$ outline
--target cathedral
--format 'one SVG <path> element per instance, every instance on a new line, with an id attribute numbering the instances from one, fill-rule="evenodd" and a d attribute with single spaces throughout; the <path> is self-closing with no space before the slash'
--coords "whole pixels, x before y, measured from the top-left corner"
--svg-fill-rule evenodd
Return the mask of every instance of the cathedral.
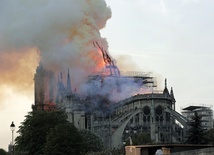
<path id="1" fill-rule="evenodd" d="M 32 106 L 33 110 L 44 110 L 48 111 L 57 110 L 64 110 L 68 116 L 68 120 L 72 123 L 79 129 L 88 129 L 97 134 L 103 141 L 107 147 L 116 148 L 121 147 L 126 139 L 134 134 L 145 132 L 150 133 L 151 139 L 154 143 L 180 143 L 184 141 L 185 135 L 185 129 L 187 125 L 186 119 L 175 110 L 175 101 L 173 89 L 169 91 L 167 87 L 167 80 L 165 80 L 165 87 L 163 91 L 152 90 L 156 85 L 153 77 L 148 74 L 136 72 L 124 75 L 121 73 L 116 75 L 114 74 L 106 75 L 100 74 L 88 76 L 88 79 L 84 86 L 85 93 L 81 94 L 73 88 L 69 71 L 66 74 L 66 78 L 63 82 L 63 74 L 61 73 L 57 78 L 52 71 L 45 70 L 41 62 L 36 70 L 34 78 L 35 88 L 35 104 Z"/>

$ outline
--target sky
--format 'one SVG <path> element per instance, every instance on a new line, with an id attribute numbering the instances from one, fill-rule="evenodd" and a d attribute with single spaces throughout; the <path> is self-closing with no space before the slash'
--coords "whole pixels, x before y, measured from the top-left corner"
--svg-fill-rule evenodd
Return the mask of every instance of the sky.
<path id="1" fill-rule="evenodd" d="M 107 5 L 111 8 L 112 16 L 107 22 L 106 26 L 101 31 L 101 36 L 107 40 L 109 48 L 109 53 L 116 59 L 118 67 L 123 71 L 133 71 L 152 72 L 157 78 L 159 89 L 164 89 L 164 79 L 167 78 L 167 84 L 168 88 L 173 87 L 174 94 L 176 101 L 176 110 L 180 112 L 181 108 L 188 105 L 207 105 L 212 106 L 214 101 L 212 79 L 214 79 L 214 73 L 212 69 L 214 56 L 213 52 L 214 48 L 214 33 L 213 29 L 214 25 L 213 10 L 214 0 L 132 0 L 106 0 Z M 33 90 L 33 85 L 23 85 L 23 89 L 16 89 L 8 87 L 4 82 L 0 80 L 1 83 L 0 88 L 0 121 L 1 125 L 0 130 L 0 148 L 7 150 L 8 145 L 11 141 L 12 137 L 10 127 L 11 122 L 14 121 L 17 132 L 19 124 L 24 121 L 24 117 L 29 112 L 34 101 Z M 38 62 L 34 60 L 27 60 L 19 58 L 19 61 L 29 62 L 28 61 L 34 62 L 30 68 L 35 68 Z M 27 76 L 32 76 L 31 80 L 33 81 L 34 70 Z M 26 76 L 24 72 L 20 71 L 20 76 Z M 26 89 L 31 89 L 31 91 L 23 91 Z M 11 58 L 7 58 L 9 62 Z M 38 59 L 35 55 L 37 61 Z M 1 24 L 1 16 L 0 21 Z"/>
<path id="2" fill-rule="evenodd" d="M 213 68 L 212 70 L 214 54 L 213 52 L 214 48 L 213 39 L 214 41 L 214 33 L 213 28 L 214 24 L 212 4 L 214 4 L 214 1 L 210 0 L 146 0 L 122 1 L 107 0 L 107 4 L 111 7 L 112 13 L 112 18 L 108 20 L 106 28 L 101 33 L 107 38 L 109 45 L 109 52 L 116 57 L 126 56 L 127 61 L 132 60 L 135 64 L 136 68 L 141 71 L 150 71 L 154 73 L 160 81 L 158 84 L 163 88 L 164 86 L 164 79 L 167 78 L 168 88 L 173 87 L 174 93 L 176 100 L 176 107 L 180 112 L 180 107 L 192 104 L 198 104 L 213 105 L 213 87 L 212 80 L 214 77 Z"/>

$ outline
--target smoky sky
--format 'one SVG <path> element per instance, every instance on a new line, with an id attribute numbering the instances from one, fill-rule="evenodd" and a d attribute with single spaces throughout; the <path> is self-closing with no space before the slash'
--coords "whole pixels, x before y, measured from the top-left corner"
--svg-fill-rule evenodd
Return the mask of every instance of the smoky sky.
<path id="1" fill-rule="evenodd" d="M 1 85 L 7 85 L 16 89 L 27 90 L 32 90 L 33 77 L 37 66 L 40 60 L 47 69 L 55 72 L 62 71 L 69 69 L 73 72 L 76 72 L 72 76 L 74 80 L 85 76 L 91 72 L 96 72 L 101 61 L 101 52 L 93 46 L 93 42 L 96 41 L 100 43 L 103 47 L 108 48 L 108 44 L 105 38 L 102 38 L 99 31 L 105 27 L 107 21 L 111 16 L 111 11 L 110 9 L 103 0 L 61 0 L 63 1 L 50 0 L 42 1 L 44 0 L 30 1 L 20 0 L 12 1 L 2 0 L 0 3 L 0 65 L 1 78 L 0 76 Z"/>

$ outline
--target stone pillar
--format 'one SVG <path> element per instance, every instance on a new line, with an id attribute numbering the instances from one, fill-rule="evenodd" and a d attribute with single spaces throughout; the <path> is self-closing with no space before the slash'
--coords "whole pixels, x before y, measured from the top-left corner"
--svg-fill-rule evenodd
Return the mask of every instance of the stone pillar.
<path id="1" fill-rule="evenodd" d="M 151 140 L 154 141 L 156 140 L 156 133 L 155 129 L 156 131 L 155 124 L 155 118 L 154 103 L 152 98 L 151 108 L 151 112 L 150 117 L 151 115 L 150 124 L 150 132 Z"/>

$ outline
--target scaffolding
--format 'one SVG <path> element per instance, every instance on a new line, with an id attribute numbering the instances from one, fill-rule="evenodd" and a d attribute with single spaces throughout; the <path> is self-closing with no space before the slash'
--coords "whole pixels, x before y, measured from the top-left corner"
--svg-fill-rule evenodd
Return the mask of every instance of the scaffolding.
<path id="1" fill-rule="evenodd" d="M 212 128 L 213 128 L 213 113 L 212 106 L 204 105 L 192 105 L 188 106 L 184 108 L 182 108 L 182 112 L 181 110 L 182 115 L 186 117 L 189 122 L 190 120 L 191 122 L 192 118 L 195 114 L 196 113 L 202 117 L 201 120 L 202 118 L 202 125 L 204 129 L 208 129 L 208 130 Z"/>

